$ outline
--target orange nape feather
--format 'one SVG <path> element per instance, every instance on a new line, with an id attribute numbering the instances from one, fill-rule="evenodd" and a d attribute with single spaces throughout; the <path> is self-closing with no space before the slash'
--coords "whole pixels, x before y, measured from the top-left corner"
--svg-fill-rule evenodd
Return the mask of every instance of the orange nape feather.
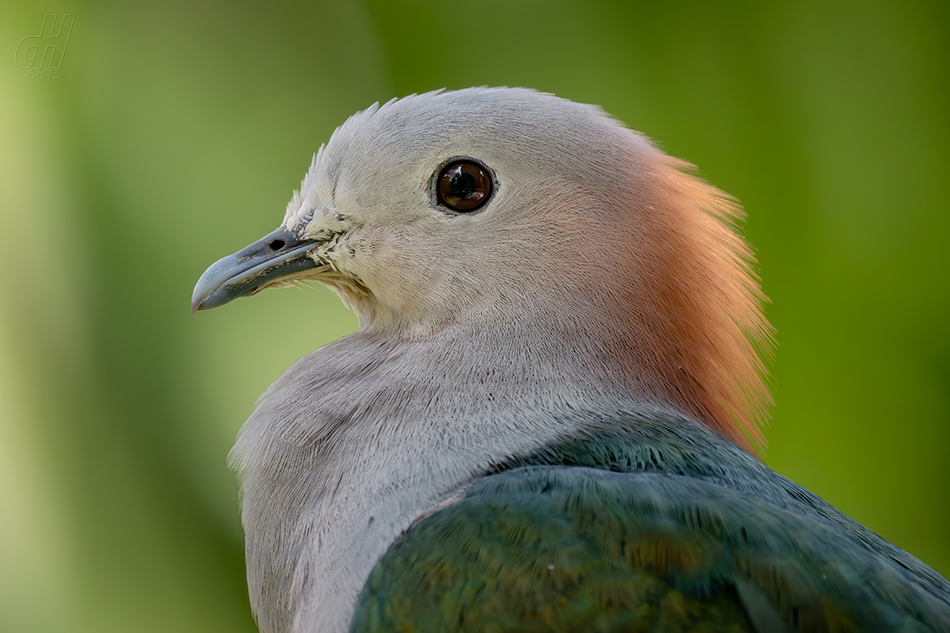
<path id="1" fill-rule="evenodd" d="M 735 200 L 698 177 L 692 165 L 651 148 L 654 155 L 634 161 L 639 171 L 635 215 L 643 239 L 636 244 L 646 252 L 631 253 L 640 272 L 634 302 L 654 317 L 640 320 L 641 335 L 647 335 L 655 362 L 648 368 L 656 378 L 663 397 L 722 436 L 751 453 L 765 442 L 761 429 L 772 403 L 763 356 L 771 357 L 774 345 L 773 330 L 761 311 L 765 298 L 753 268 L 755 261 L 752 248 L 736 231 L 745 214 Z"/>

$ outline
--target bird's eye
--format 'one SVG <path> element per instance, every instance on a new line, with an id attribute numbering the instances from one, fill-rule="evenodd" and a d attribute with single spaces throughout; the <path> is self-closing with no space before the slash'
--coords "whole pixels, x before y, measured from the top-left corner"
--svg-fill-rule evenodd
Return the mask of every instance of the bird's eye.
<path id="1" fill-rule="evenodd" d="M 438 201 L 450 209 L 461 212 L 468 212 L 476 210 L 488 200 L 492 191 L 492 178 L 488 171 L 481 165 L 472 161 L 457 161 L 446 166 L 440 173 L 436 187 L 437 191 Z"/>

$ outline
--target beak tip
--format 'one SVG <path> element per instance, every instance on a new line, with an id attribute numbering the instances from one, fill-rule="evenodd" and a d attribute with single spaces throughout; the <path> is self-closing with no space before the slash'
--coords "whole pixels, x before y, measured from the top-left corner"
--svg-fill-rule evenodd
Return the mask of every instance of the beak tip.
<path id="1" fill-rule="evenodd" d="M 202 304 L 208 296 L 208 294 L 202 286 L 202 281 L 204 280 L 204 276 L 202 276 L 195 288 L 191 300 L 191 313 L 193 314 L 202 309 Z"/>
<path id="2" fill-rule="evenodd" d="M 211 308 L 219 304 L 212 299 L 218 289 L 218 285 L 213 281 L 208 284 L 207 273 L 198 280 L 191 299 L 191 314 Z"/>
<path id="3" fill-rule="evenodd" d="M 199 311 L 215 307 L 227 302 L 227 298 L 221 302 L 221 288 L 233 271 L 235 258 L 233 255 L 221 259 L 208 268 L 200 277 L 194 288 L 191 300 L 191 310 L 193 314 Z"/>

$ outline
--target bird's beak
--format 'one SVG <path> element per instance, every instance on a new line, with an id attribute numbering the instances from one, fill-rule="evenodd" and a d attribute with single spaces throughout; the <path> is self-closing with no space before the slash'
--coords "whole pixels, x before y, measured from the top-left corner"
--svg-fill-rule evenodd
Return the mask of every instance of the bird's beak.
<path id="1" fill-rule="evenodd" d="M 243 249 L 214 263 L 201 275 L 194 289 L 192 300 L 192 312 L 221 306 L 236 298 L 255 294 L 266 287 L 287 283 L 307 275 L 308 271 L 319 266 L 309 255 L 311 250 L 318 245 L 318 240 L 302 240 L 292 231 L 282 227 Z"/>

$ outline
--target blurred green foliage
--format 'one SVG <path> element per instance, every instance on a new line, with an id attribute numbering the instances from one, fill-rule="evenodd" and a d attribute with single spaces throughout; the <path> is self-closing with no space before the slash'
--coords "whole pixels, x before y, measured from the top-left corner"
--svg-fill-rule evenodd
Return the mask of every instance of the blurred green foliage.
<path id="1" fill-rule="evenodd" d="M 407 93 L 484 84 L 528 86 L 598 105 L 701 168 L 711 181 L 743 200 L 750 217 L 746 231 L 756 248 L 780 347 L 772 368 L 777 399 L 766 462 L 941 571 L 950 574 L 950 303 L 947 178 L 950 167 L 950 5 L 944 1 L 762 3 L 488 0 L 478 3 L 351 1 L 297 3 L 57 2 L 11 2 L 0 9 L 0 166 L 0 482 L 0 631 L 254 631 L 246 596 L 236 482 L 224 463 L 227 451 L 256 398 L 294 359 L 356 328 L 355 319 L 327 289 L 273 291 L 194 318 L 188 310 L 191 287 L 208 264 L 274 229 L 319 144 L 354 110 Z M 76 14 L 58 79 L 31 78 L 13 56 L 22 37 L 37 34 L 46 14 Z"/>

